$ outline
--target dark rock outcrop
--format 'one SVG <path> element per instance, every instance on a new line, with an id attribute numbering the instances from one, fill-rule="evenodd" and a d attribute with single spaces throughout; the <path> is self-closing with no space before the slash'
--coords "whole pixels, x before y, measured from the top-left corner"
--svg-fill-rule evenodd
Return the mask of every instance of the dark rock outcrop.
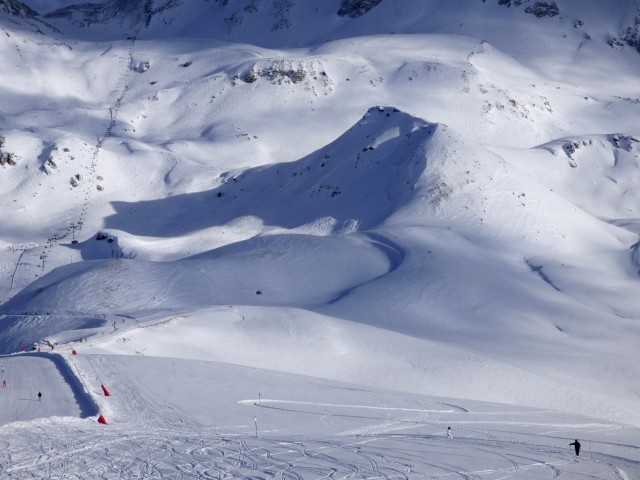
<path id="1" fill-rule="evenodd" d="M 337 13 L 340 16 L 347 16 L 351 18 L 357 18 L 365 14 L 383 1 L 381 0 L 342 0 L 340 8 Z"/>

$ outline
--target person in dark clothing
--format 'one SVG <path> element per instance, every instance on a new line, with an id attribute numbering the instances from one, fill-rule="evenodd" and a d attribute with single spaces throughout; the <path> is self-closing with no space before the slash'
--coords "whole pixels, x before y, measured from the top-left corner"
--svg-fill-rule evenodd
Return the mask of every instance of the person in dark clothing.
<path id="1" fill-rule="evenodd" d="M 579 456 L 580 448 L 581 445 L 577 438 L 575 441 L 569 445 L 573 445 L 575 448 L 575 452 L 577 456 Z"/>
<path id="2" fill-rule="evenodd" d="M 42 395 L 42 393 L 40 392 L 38 392 L 38 400 L 41 401 Z"/>

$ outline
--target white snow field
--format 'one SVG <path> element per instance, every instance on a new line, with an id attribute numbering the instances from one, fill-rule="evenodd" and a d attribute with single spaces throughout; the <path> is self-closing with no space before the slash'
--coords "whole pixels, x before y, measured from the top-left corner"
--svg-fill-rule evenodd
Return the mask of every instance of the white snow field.
<path id="1" fill-rule="evenodd" d="M 520 0 L 111 0 L 93 4 L 57 1 L 0 0 L 0 362 L 8 386 L 0 388 L 0 478 L 483 479 L 640 479 L 640 255 L 640 8 L 636 1 Z M 578 457 L 570 444 L 577 438 L 583 447 Z"/>
<path id="2" fill-rule="evenodd" d="M 545 478 L 583 479 L 638 478 L 640 454 L 636 442 L 638 429 L 630 426 L 541 409 L 423 396 L 221 363 L 163 357 L 124 355 L 69 355 L 65 358 L 85 382 L 88 392 L 83 395 L 95 397 L 108 424 L 60 416 L 4 425 L 0 433 L 3 478 L 414 478 L 536 479 Z M 39 408 L 53 416 L 49 394 L 50 380 L 45 380 L 43 401 L 30 400 L 30 408 L 22 408 L 25 415 Z M 15 372 L 30 375 L 31 353 L 5 359 Z M 3 416 L 16 405 L 24 405 L 25 399 L 12 398 L 4 401 Z M 581 455 L 576 457 L 569 443 L 581 437 Z M 454 439 L 447 439 L 446 427 L 451 426 Z M 102 396 L 102 384 L 111 396 Z"/>

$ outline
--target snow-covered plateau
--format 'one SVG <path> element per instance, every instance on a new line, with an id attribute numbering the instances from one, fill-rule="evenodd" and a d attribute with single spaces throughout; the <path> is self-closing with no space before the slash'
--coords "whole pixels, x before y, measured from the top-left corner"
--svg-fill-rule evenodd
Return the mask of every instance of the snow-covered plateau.
<path id="1" fill-rule="evenodd" d="M 190 478 L 313 479 L 482 479 L 640 480 L 640 4 L 635 0 L 121 0 L 76 4 L 66 0 L 0 0 L 0 479 Z"/>

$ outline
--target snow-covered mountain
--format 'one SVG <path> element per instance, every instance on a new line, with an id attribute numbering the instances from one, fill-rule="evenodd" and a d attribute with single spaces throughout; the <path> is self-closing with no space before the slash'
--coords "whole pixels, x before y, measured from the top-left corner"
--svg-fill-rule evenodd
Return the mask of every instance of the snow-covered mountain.
<path id="1" fill-rule="evenodd" d="M 334 420 L 330 435 L 387 434 L 403 422 L 427 422 L 437 433 L 441 423 L 425 411 L 432 400 L 486 413 L 483 402 L 498 402 L 512 427 L 534 407 L 541 425 L 562 424 L 561 438 L 585 427 L 599 444 L 624 427 L 626 444 L 638 443 L 640 374 L 636 370 L 640 309 L 635 297 L 639 281 L 640 69 L 638 2 L 488 0 L 457 2 L 438 0 L 143 0 L 77 4 L 0 1 L 2 104 L 0 112 L 0 351 L 9 354 L 36 343 L 53 353 L 77 348 L 82 353 L 53 365 L 72 388 L 59 401 L 75 396 L 78 408 L 46 410 L 41 416 L 107 414 L 118 424 L 133 423 L 157 435 L 183 424 L 206 438 L 213 426 L 204 402 L 191 404 L 193 395 L 169 395 L 157 423 L 148 412 L 161 400 L 145 398 L 158 368 L 195 372 L 174 380 L 177 390 L 215 374 L 230 389 L 215 407 L 235 420 L 240 408 L 228 402 L 255 397 L 231 379 L 247 374 L 256 389 L 274 374 L 292 402 L 310 401 L 303 385 L 315 381 Z M 350 402 L 381 396 L 380 408 L 407 413 L 407 404 L 420 405 L 418 417 L 392 417 L 384 428 L 347 423 L 341 390 L 367 391 Z M 128 386 L 116 387 L 122 406 L 111 406 L 95 394 L 103 381 L 126 377 Z M 609 451 L 628 460 L 616 478 L 635 473 L 633 453 Z M 31 375 L 19 356 L 7 357 L 24 377 Z M 39 419 L 35 411 L 0 421 Z M 545 426 L 519 430 L 518 442 Z M 297 433 L 310 440 L 312 427 L 297 426 Z M 65 419 L 66 439 L 77 423 Z M 304 423 L 298 411 L 286 424 Z M 53 376 L 43 368 L 33 379 Z M 472 436 L 472 419 L 461 420 Z M 393 389 L 400 398 L 375 389 Z M 342 459 L 347 470 L 358 462 Z M 437 418 L 458 419 L 440 411 Z M 138 379 L 146 390 L 134 391 Z"/>
<path id="2" fill-rule="evenodd" d="M 7 13 L 13 16 L 22 17 L 33 17 L 38 15 L 38 13 L 27 5 L 17 0 L 2 0 L 0 3 L 0 11 Z"/>

